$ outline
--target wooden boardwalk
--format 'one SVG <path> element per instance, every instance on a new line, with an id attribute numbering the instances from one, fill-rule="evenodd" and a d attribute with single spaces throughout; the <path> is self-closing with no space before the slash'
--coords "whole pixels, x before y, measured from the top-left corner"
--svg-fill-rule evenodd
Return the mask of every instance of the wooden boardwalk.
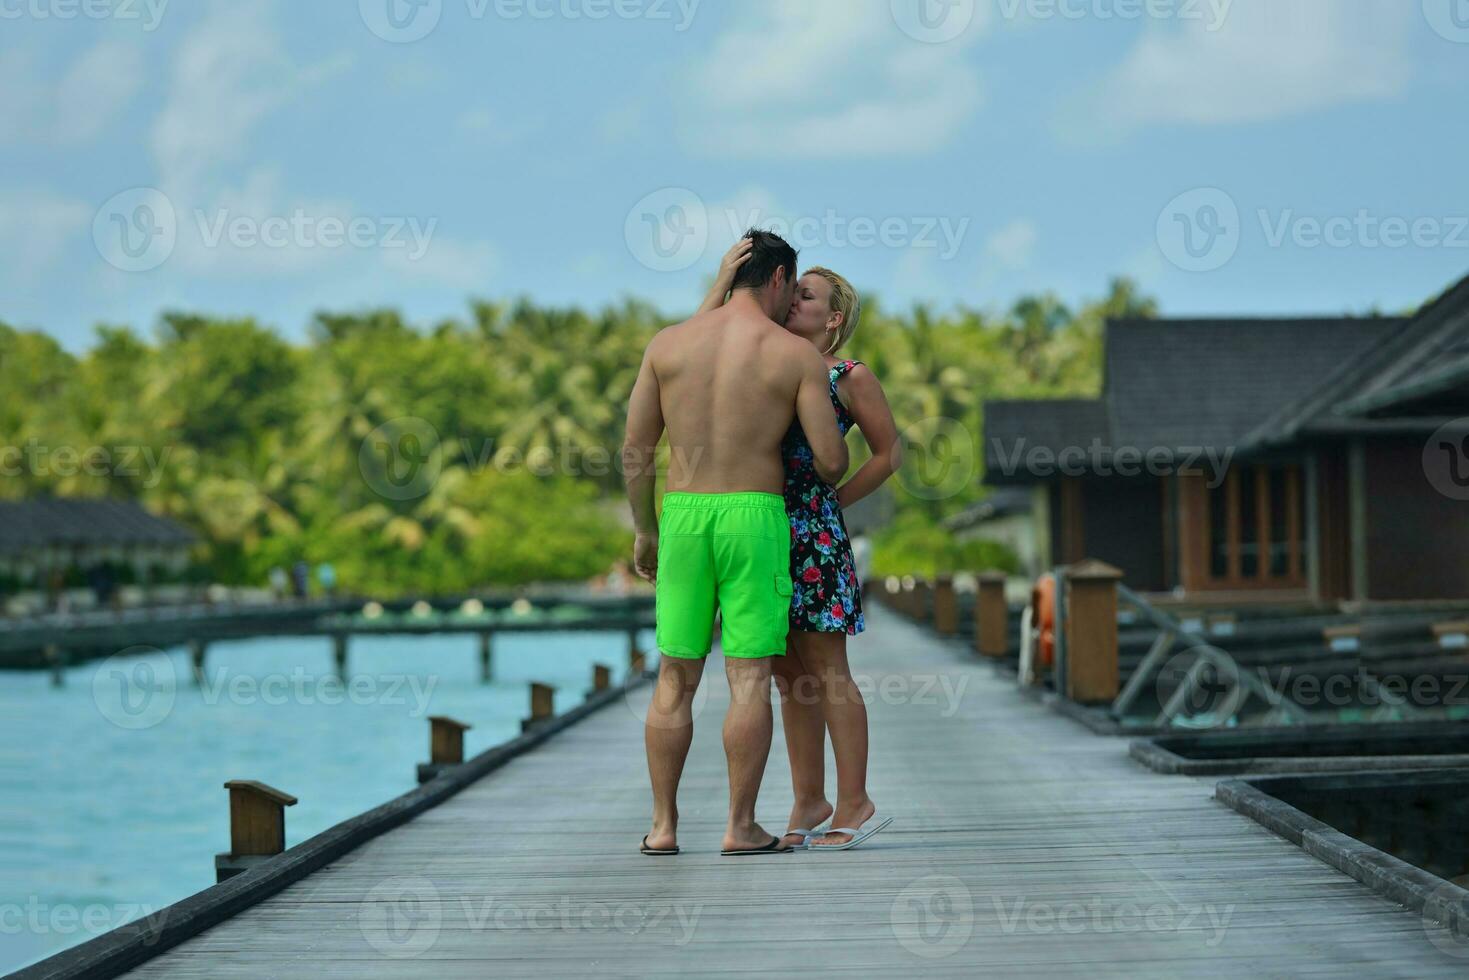
<path id="1" fill-rule="evenodd" d="M 450 800 L 269 899 L 127 974 L 144 978 L 386 977 L 792 975 L 1112 976 L 1133 977 L 1465 976 L 1469 949 L 1454 956 L 1431 945 L 1420 920 L 1212 799 L 1213 780 L 1152 774 L 1127 758 L 1126 740 L 1098 737 L 1023 696 L 957 644 L 946 644 L 878 609 L 853 647 L 857 673 L 888 680 L 870 695 L 873 737 L 872 793 L 896 824 L 858 851 L 731 860 L 717 856 L 727 791 L 720 735 L 724 690 L 718 662 L 711 664 L 682 796 L 681 857 L 654 859 L 636 853 L 649 808 L 640 724 L 635 711 L 611 706 Z M 791 801 L 779 726 L 759 813 L 768 828 L 781 830 Z"/>

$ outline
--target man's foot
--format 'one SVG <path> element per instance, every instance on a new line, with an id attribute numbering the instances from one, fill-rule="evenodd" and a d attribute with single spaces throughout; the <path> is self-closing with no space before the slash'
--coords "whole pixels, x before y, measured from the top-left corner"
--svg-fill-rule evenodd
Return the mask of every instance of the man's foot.
<path id="1" fill-rule="evenodd" d="M 868 797 L 854 805 L 839 804 L 833 819 L 833 826 L 853 828 L 861 828 L 876 812 L 875 803 Z M 852 835 L 844 833 L 828 833 L 812 840 L 812 847 L 819 847 L 844 844 L 852 840 Z"/>
<path id="2" fill-rule="evenodd" d="M 776 838 L 758 825 L 753 823 L 746 827 L 727 830 L 722 843 L 722 852 L 772 850 L 769 845 Z M 782 842 L 774 850 L 785 851 L 791 849 Z"/>
<path id="3" fill-rule="evenodd" d="M 783 843 L 789 846 L 798 846 L 804 843 L 806 839 L 804 835 L 790 832 L 797 828 L 810 830 L 815 828 L 833 816 L 834 809 L 828 801 L 822 800 L 816 803 L 807 805 L 798 804 L 793 807 L 788 825 L 789 829 L 783 839 Z"/>
<path id="4" fill-rule="evenodd" d="M 654 851 L 673 851 L 678 849 L 676 829 L 671 828 L 661 829 L 655 826 L 645 838 L 643 844 L 644 849 Z"/>

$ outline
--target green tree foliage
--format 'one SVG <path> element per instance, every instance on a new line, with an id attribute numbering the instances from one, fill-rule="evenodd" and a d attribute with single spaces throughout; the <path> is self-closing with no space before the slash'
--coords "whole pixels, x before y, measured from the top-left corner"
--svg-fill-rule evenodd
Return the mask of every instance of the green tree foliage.
<path id="1" fill-rule="evenodd" d="M 461 590 L 481 585 L 587 578 L 626 556 L 630 543 L 617 463 L 629 394 L 647 341 L 672 319 L 635 300 L 594 312 L 522 302 L 473 304 L 467 317 L 420 329 L 390 310 L 317 314 L 300 345 L 251 320 L 165 313 L 151 342 L 123 326 L 99 325 L 93 347 L 74 357 L 44 334 L 0 325 L 0 443 L 11 453 L 28 445 L 48 447 L 45 465 L 24 462 L 0 483 L 4 497 L 53 494 L 134 498 L 189 525 L 204 538 L 198 559 L 220 581 L 260 583 L 271 566 L 297 560 L 332 561 L 344 587 L 377 592 Z M 870 300 L 848 355 L 866 361 L 882 381 L 902 430 L 931 417 L 960 422 L 978 459 L 985 399 L 1096 395 L 1101 385 L 1101 333 L 1106 317 L 1155 315 L 1155 304 L 1119 279 L 1104 299 L 1073 312 L 1053 296 L 1027 297 L 1002 313 L 917 306 L 899 315 Z M 937 522 L 985 495 L 978 471 L 958 493 L 935 500 L 896 489 L 897 519 L 877 540 L 874 568 L 923 572 L 1006 565 L 1007 557 L 984 545 L 957 546 Z M 405 495 L 384 484 L 385 464 L 363 448 L 393 444 L 407 431 L 433 477 Z M 854 437 L 854 468 L 866 448 Z"/>

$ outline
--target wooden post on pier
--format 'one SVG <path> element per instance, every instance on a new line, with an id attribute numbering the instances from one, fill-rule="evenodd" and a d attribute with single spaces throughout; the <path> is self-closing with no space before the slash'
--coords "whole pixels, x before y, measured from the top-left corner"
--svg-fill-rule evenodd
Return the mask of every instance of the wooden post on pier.
<path id="1" fill-rule="evenodd" d="M 1006 575 L 997 571 L 987 571 L 978 576 L 974 623 L 974 643 L 976 651 L 986 657 L 1003 658 L 1008 654 L 1008 609 L 1005 596 Z"/>
<path id="2" fill-rule="evenodd" d="M 188 641 L 189 652 L 195 684 L 199 687 L 204 687 L 205 681 L 205 667 L 207 651 L 207 644 L 202 639 L 193 638 Z"/>
<path id="3" fill-rule="evenodd" d="M 952 575 L 943 574 L 936 578 L 933 589 L 933 624 L 936 631 L 942 636 L 954 636 L 958 631 L 958 613 L 957 602 Z"/>
<path id="4" fill-rule="evenodd" d="M 1118 634 L 1118 583 L 1124 575 L 1120 570 L 1097 560 L 1089 559 L 1070 567 L 1066 576 L 1067 588 L 1065 626 L 1065 695 L 1074 702 L 1084 704 L 1113 702 L 1119 691 Z"/>
<path id="5" fill-rule="evenodd" d="M 598 663 L 593 665 L 593 685 L 591 694 L 599 693 L 608 690 L 611 686 L 611 668 L 607 665 Z"/>
<path id="6" fill-rule="evenodd" d="M 430 763 L 444 765 L 456 765 L 464 762 L 464 732 L 473 726 L 445 716 L 431 716 L 429 719 L 431 727 L 430 750 Z"/>
<path id="7" fill-rule="evenodd" d="M 216 855 L 217 882 L 222 882 L 284 851 L 285 847 L 284 821 L 284 807 L 298 803 L 295 797 L 254 780 L 233 780 L 223 784 L 230 792 L 231 849 L 229 853 Z"/>
<path id="8" fill-rule="evenodd" d="M 51 683 L 53 687 L 59 688 L 64 686 L 64 673 L 67 658 L 65 652 L 58 644 L 50 643 L 43 648 L 43 657 L 50 671 Z"/>
<path id="9" fill-rule="evenodd" d="M 536 725 L 549 720 L 554 716 L 554 688 L 544 684 L 532 682 L 530 686 L 530 717 L 522 722 L 522 732 L 526 731 Z"/>
<path id="10" fill-rule="evenodd" d="M 918 623 L 928 625 L 932 622 L 931 618 L 932 612 L 931 607 L 932 585 L 925 577 L 915 576 L 910 599 L 912 605 L 910 614 Z"/>
<path id="11" fill-rule="evenodd" d="M 479 643 L 479 654 L 481 682 L 485 684 L 491 683 L 493 679 L 493 632 L 486 630 L 478 633 Z"/>
<path id="12" fill-rule="evenodd" d="M 420 784 L 427 782 L 435 777 L 446 767 L 460 765 L 464 760 L 464 732 L 473 726 L 445 716 L 430 716 L 430 762 L 417 766 L 417 777 Z"/>
<path id="13" fill-rule="evenodd" d="M 346 632 L 333 633 L 333 655 L 335 667 L 338 677 L 345 680 L 347 676 L 349 636 Z"/>
<path id="14" fill-rule="evenodd" d="M 899 591 L 897 595 L 897 608 L 901 614 L 910 618 L 916 618 L 916 600 L 915 596 L 916 582 L 913 576 L 905 576 L 900 582 Z"/>

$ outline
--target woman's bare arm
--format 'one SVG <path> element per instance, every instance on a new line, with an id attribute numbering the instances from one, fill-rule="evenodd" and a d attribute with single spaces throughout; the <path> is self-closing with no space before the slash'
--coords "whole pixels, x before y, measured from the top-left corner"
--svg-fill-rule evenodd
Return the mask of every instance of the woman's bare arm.
<path id="1" fill-rule="evenodd" d="M 696 313 L 708 312 L 724 305 L 732 288 L 735 276 L 739 268 L 749 259 L 753 245 L 750 239 L 741 239 L 732 246 L 721 261 L 718 276 Z"/>
<path id="2" fill-rule="evenodd" d="M 902 446 L 891 410 L 878 379 L 865 365 L 858 365 L 843 378 L 850 402 L 849 407 L 857 426 L 871 449 L 872 455 L 837 491 L 839 505 L 844 509 L 874 492 L 902 465 Z"/>

